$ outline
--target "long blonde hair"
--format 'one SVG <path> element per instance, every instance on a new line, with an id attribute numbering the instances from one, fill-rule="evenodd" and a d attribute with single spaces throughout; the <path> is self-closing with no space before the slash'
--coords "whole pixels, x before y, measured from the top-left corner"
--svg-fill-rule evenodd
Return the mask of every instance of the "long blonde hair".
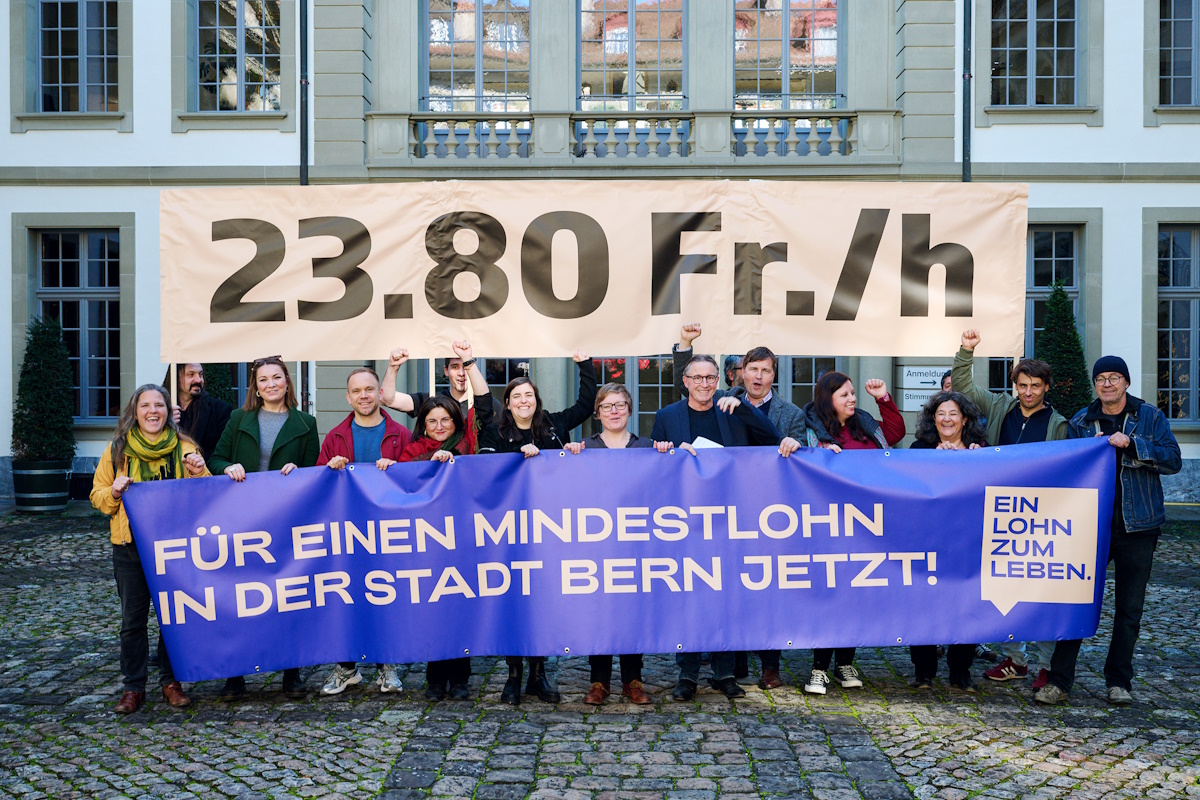
<path id="1" fill-rule="evenodd" d="M 124 409 L 118 422 L 116 431 L 111 443 L 111 456 L 114 470 L 118 469 L 124 458 L 124 452 L 128 436 L 131 431 L 137 424 L 136 413 L 140 398 L 146 391 L 156 391 L 161 395 L 167 408 L 165 424 L 167 428 L 174 432 L 183 441 L 194 444 L 193 440 L 182 432 L 177 426 L 173 418 L 170 398 L 165 388 L 159 384 L 149 383 L 138 387 Z"/>

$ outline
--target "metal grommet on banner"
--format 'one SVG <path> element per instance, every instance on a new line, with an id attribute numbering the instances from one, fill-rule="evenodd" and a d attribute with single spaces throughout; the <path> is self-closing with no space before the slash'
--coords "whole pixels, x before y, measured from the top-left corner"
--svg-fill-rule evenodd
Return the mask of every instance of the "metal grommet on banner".
<path id="1" fill-rule="evenodd" d="M 560 457 L 565 457 L 566 453 L 566 451 L 564 450 L 560 450 L 559 453 L 560 453 Z"/>
<path id="2" fill-rule="evenodd" d="M 366 661 L 367 658 L 365 654 L 363 654 L 360 659 L 362 661 Z"/>
<path id="3" fill-rule="evenodd" d="M 260 672 L 260 666 L 256 665 L 254 668 L 254 670 L 256 673 Z"/>
<path id="4" fill-rule="evenodd" d="M 348 464 L 347 467 L 350 471 L 353 471 L 354 469 L 354 465 L 352 464 Z"/>
<path id="5" fill-rule="evenodd" d="M 464 649 L 464 655 L 469 656 L 470 654 L 470 653 L 469 649 Z"/>
<path id="6" fill-rule="evenodd" d="M 884 452 L 884 456 L 886 457 L 890 457 L 890 451 L 886 450 Z"/>
<path id="7" fill-rule="evenodd" d="M 1000 448 L 998 447 L 997 447 L 993 449 L 997 452 L 1000 452 Z"/>
<path id="8" fill-rule="evenodd" d="M 1011 641 L 1015 640 L 1014 639 L 1014 635 L 1010 634 L 1008 636 L 1008 640 Z"/>
<path id="9" fill-rule="evenodd" d="M 897 637 L 897 641 L 896 639 L 897 644 L 901 644 L 902 642 L 902 637 Z"/>
<path id="10" fill-rule="evenodd" d="M 673 455 L 675 453 L 675 449 L 673 448 L 669 450 L 668 453 Z"/>
<path id="11" fill-rule="evenodd" d="M 677 650 L 682 651 L 682 644 L 677 644 Z"/>
<path id="12" fill-rule="evenodd" d="M 787 641 L 787 645 L 790 649 L 794 643 L 790 640 Z"/>
<path id="13" fill-rule="evenodd" d="M 564 647 L 564 652 L 565 654 L 569 654 L 570 652 L 570 648 L 568 647 Z"/>

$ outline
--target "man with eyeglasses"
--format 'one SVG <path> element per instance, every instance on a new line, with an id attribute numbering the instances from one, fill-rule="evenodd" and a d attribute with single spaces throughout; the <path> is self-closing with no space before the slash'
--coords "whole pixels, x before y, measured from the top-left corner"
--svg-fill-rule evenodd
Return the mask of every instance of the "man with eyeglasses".
<path id="1" fill-rule="evenodd" d="M 1133 650 L 1138 637 L 1154 552 L 1166 516 L 1160 475 L 1177 473 L 1182 467 L 1181 451 L 1164 414 L 1156 407 L 1128 393 L 1131 375 L 1123 358 L 1105 355 L 1095 363 L 1092 373 L 1097 399 L 1073 416 L 1069 423 L 1069 438 L 1104 436 L 1116 452 L 1117 463 L 1109 558 L 1115 566 L 1115 593 L 1113 631 L 1104 670 L 1108 703 L 1127 706 L 1132 702 Z M 1035 694 L 1036 702 L 1055 705 L 1066 699 L 1073 684 L 1081 640 L 1067 640 L 1056 643 L 1048 684 Z"/>
<path id="2" fill-rule="evenodd" d="M 728 396 L 714 402 L 719 376 L 718 364 L 710 355 L 699 355 L 691 358 L 682 372 L 684 384 L 688 391 L 686 398 L 657 411 L 651 437 L 660 453 L 678 445 L 690 444 L 701 438 L 726 447 L 754 445 L 780 445 L 780 438 L 766 415 L 750 404 Z M 734 678 L 735 656 L 733 652 L 712 653 L 713 687 L 730 698 L 742 697 L 745 693 Z M 679 701 L 690 701 L 696 692 L 701 662 L 701 652 L 689 652 L 676 655 L 681 675 L 672 696 Z M 800 446 L 794 439 L 785 443 L 788 454 Z"/>
<path id="3" fill-rule="evenodd" d="M 358 367 L 348 375 L 346 399 L 352 410 L 346 419 L 327 434 L 322 444 L 316 466 L 326 465 L 335 470 L 343 469 L 348 463 L 373 463 L 379 470 L 385 470 L 399 460 L 401 453 L 412 439 L 409 430 L 390 418 L 380 407 L 380 380 L 375 370 L 369 367 Z M 320 691 L 326 695 L 339 694 L 349 686 L 363 681 L 355 662 L 338 662 Z M 399 692 L 403 689 L 395 664 L 379 664 L 377 682 L 382 693 Z"/>
<path id="4" fill-rule="evenodd" d="M 738 367 L 738 382 L 730 384 L 731 390 L 717 392 L 714 397 L 730 396 L 745 400 L 764 413 L 781 436 L 801 441 L 806 440 L 806 419 L 802 409 L 774 392 L 773 388 L 778 369 L 778 359 L 770 349 L 762 346 L 751 349 L 744 357 L 728 356 L 725 362 L 727 377 L 731 359 L 736 359 Z M 672 349 L 676 374 L 681 376 L 693 352 L 694 341 L 703 333 L 701 323 L 690 323 L 682 326 L 679 341 Z M 758 652 L 762 673 L 757 685 L 765 691 L 781 686 L 780 668 L 781 650 L 763 650 Z M 745 678 L 749 672 L 747 655 L 743 652 L 738 652 L 735 663 L 735 678 Z M 688 390 L 679 377 L 677 387 L 683 396 L 688 396 Z"/>

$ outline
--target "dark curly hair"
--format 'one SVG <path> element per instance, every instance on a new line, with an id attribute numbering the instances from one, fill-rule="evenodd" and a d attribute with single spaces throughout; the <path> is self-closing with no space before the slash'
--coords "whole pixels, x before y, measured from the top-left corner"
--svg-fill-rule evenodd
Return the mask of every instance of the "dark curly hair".
<path id="1" fill-rule="evenodd" d="M 952 401 L 957 405 L 963 417 L 962 443 L 968 447 L 973 444 L 988 445 L 985 430 L 980 420 L 981 414 L 977 406 L 964 394 L 953 390 L 936 392 L 926 403 L 922 409 L 916 424 L 915 438 L 927 444 L 935 446 L 941 441 L 934 419 L 937 410 L 943 402 Z"/>
<path id="2" fill-rule="evenodd" d="M 849 377 L 840 372 L 832 371 L 820 376 L 814 388 L 812 406 L 819 420 L 825 427 L 828 433 L 836 440 L 840 436 L 843 427 L 832 404 L 833 395 L 841 389 L 844 384 L 850 381 Z M 852 439 L 862 442 L 874 442 L 873 438 L 863 428 L 856 414 L 850 416 L 844 424 Z"/>

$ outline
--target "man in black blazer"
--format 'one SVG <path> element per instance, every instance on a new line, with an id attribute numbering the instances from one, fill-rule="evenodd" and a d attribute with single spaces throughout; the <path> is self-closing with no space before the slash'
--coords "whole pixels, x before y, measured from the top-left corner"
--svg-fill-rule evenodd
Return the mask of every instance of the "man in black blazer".
<path id="1" fill-rule="evenodd" d="M 659 451 L 690 443 L 701 437 L 726 447 L 754 445 L 778 445 L 781 439 L 766 415 L 749 403 L 744 403 L 733 397 L 723 397 L 715 404 L 713 399 L 719 378 L 719 368 L 711 356 L 699 355 L 692 358 L 683 371 L 683 379 L 688 392 L 687 398 L 660 409 L 656 414 L 652 437 Z M 734 678 L 735 656 L 732 652 L 712 653 L 713 686 L 731 699 L 746 694 Z M 695 696 L 702 654 L 695 652 L 676 654 L 681 675 L 672 696 L 679 701 L 690 701 Z"/>

